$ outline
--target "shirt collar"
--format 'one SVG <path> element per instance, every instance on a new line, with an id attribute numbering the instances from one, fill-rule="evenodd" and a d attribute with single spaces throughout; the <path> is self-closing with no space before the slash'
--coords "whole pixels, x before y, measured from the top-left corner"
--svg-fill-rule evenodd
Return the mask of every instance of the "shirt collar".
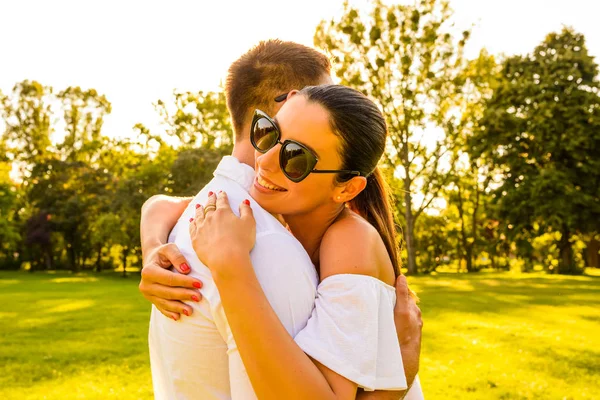
<path id="1" fill-rule="evenodd" d="M 236 158 L 232 156 L 224 156 L 214 172 L 214 176 L 222 176 L 230 179 L 234 181 L 244 188 L 247 191 L 249 191 L 253 183 L 255 176 L 255 172 L 253 168 L 246 164 L 242 163 Z"/>

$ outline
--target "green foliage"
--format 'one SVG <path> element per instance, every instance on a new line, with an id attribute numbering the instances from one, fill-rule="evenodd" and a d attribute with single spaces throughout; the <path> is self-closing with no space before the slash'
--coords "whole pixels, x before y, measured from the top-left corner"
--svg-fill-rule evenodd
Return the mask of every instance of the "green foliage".
<path id="1" fill-rule="evenodd" d="M 600 232 L 600 149 L 600 106 L 598 68 L 588 54 L 583 36 L 566 27 L 562 32 L 550 34 L 530 55 L 510 57 L 503 62 L 500 80 L 492 98 L 487 102 L 481 129 L 472 141 L 474 156 L 483 158 L 497 169 L 502 181 L 495 194 L 499 215 L 508 227 L 508 232 L 515 238 L 532 232 L 536 223 L 543 232 L 561 232 L 557 243 L 560 251 L 560 273 L 577 273 L 572 247 L 572 234 Z"/>
<path id="2" fill-rule="evenodd" d="M 105 115 L 110 114 L 111 110 L 111 105 L 104 95 L 99 95 L 95 89 L 83 90 L 79 87 L 69 87 L 58 94 L 57 98 L 60 102 L 63 110 L 63 115 L 66 126 L 67 135 L 59 148 L 65 155 L 67 160 L 76 160 L 76 156 L 83 157 L 85 161 L 92 161 L 103 144 L 103 140 L 101 136 L 101 131 Z"/>
<path id="3" fill-rule="evenodd" d="M 0 264 L 12 268 L 19 266 L 15 261 L 14 252 L 21 241 L 21 236 L 18 215 L 20 191 L 18 186 L 13 185 L 9 177 L 11 167 L 10 163 L 6 162 L 0 161 Z"/>
<path id="4" fill-rule="evenodd" d="M 0 160 L 0 229 L 0 266 L 4 268 L 27 265 L 30 270 L 60 268 L 66 264 L 72 271 L 93 267 L 99 271 L 106 267 L 114 267 L 116 248 L 119 254 L 116 262 L 125 268 L 140 256 L 139 221 L 141 205 L 154 194 L 194 195 L 212 176 L 212 172 L 223 155 L 231 151 L 232 142 L 231 129 L 223 93 L 176 93 L 174 106 L 159 100 L 156 107 L 168 126 L 166 133 L 179 139 L 176 148 L 158 135 L 152 133 L 140 123 L 134 127 L 140 134 L 137 140 L 110 139 L 102 134 L 103 118 L 111 112 L 111 103 L 95 90 L 70 87 L 54 95 L 52 89 L 35 82 L 24 81 L 16 85 L 10 96 L 0 94 L 0 111 L 7 127 L 0 139 L 0 149 L 5 149 Z M 22 183 L 16 184 L 8 176 L 12 161 L 16 161 Z M 64 126 L 64 138 L 59 142 L 52 134 Z M 166 111 L 176 109 L 172 115 Z"/>
<path id="5" fill-rule="evenodd" d="M 367 12 L 346 5 L 341 19 L 321 22 L 314 41 L 334 57 L 341 82 L 358 88 L 377 102 L 387 117 L 390 139 L 382 166 L 395 201 L 394 218 L 404 235 L 398 237 L 404 250 L 402 263 L 410 273 L 449 270 L 473 272 L 485 268 L 579 272 L 586 264 L 597 267 L 599 256 L 599 161 L 598 156 L 599 115 L 597 67 L 587 52 L 582 36 L 569 30 L 550 35 L 531 55 L 507 58 L 500 64 L 484 50 L 474 60 L 465 60 L 462 53 L 470 32 L 453 36 L 450 8 L 445 0 L 424 0 L 408 6 L 374 1 Z M 43 268 L 101 269 L 131 266 L 139 261 L 139 212 L 144 201 L 155 194 L 192 196 L 208 181 L 221 157 L 231 151 L 234 138 L 223 92 L 175 91 L 171 98 L 154 103 L 167 134 L 152 132 L 141 123 L 134 125 L 135 140 L 112 139 L 102 134 L 104 118 L 112 111 L 110 101 L 95 90 L 72 86 L 58 92 L 35 81 L 22 81 L 7 95 L 0 93 L 0 111 L 5 129 L 0 136 L 0 268 Z M 17 182 L 8 177 L 12 166 L 16 170 Z"/>
<path id="6" fill-rule="evenodd" d="M 211 151 L 203 148 L 193 148 L 180 151 L 172 165 L 170 172 L 169 191 L 172 194 L 178 196 L 192 196 L 199 192 L 213 177 L 213 173 L 221 159 L 225 155 L 230 154 L 230 150 L 226 148 L 222 148 Z"/>
<path id="7" fill-rule="evenodd" d="M 169 104 L 162 100 L 158 100 L 155 105 L 156 110 L 161 116 L 166 127 L 167 134 L 178 139 L 179 143 L 185 147 L 192 147 L 213 150 L 218 147 L 231 149 L 233 142 L 232 126 L 226 104 L 224 91 L 214 92 L 182 92 L 174 91 L 174 104 Z"/>
<path id="8" fill-rule="evenodd" d="M 12 159 L 25 162 L 30 164 L 45 156 L 51 146 L 50 136 L 53 132 L 51 118 L 51 104 L 52 89 L 37 82 L 26 80 L 15 85 L 11 95 L 4 95 L 0 92 L 0 113 L 6 126 L 4 136 L 6 143 L 5 148 Z"/>

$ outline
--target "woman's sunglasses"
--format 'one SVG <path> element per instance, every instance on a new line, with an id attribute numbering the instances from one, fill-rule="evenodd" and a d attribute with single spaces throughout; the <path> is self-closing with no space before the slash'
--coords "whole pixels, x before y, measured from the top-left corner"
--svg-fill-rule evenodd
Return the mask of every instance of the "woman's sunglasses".
<path id="1" fill-rule="evenodd" d="M 293 182 L 297 183 L 302 181 L 311 173 L 335 173 L 346 174 L 349 178 L 362 175 L 359 171 L 343 170 L 318 170 L 314 168 L 318 161 L 317 156 L 308 148 L 304 145 L 294 140 L 286 140 L 282 143 L 280 140 L 281 134 L 277 124 L 265 113 L 256 109 L 252 122 L 250 133 L 251 142 L 254 148 L 261 153 L 265 153 L 278 144 L 282 144 L 279 155 L 279 160 L 280 166 L 285 176 Z"/>

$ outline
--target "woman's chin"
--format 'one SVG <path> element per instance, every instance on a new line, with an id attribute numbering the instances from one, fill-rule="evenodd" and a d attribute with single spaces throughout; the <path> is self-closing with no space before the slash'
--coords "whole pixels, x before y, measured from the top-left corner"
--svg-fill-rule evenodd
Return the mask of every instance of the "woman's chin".
<path id="1" fill-rule="evenodd" d="M 280 207 L 277 205 L 282 203 L 279 195 L 283 194 L 280 192 L 276 192 L 272 191 L 272 193 L 265 192 L 259 188 L 252 186 L 250 189 L 249 193 L 252 198 L 266 211 L 272 214 L 280 214 Z"/>

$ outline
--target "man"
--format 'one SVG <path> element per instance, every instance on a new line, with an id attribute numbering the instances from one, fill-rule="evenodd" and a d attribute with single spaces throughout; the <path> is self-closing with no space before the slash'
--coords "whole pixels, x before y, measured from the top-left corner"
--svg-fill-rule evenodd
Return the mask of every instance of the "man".
<path id="1" fill-rule="evenodd" d="M 221 305 L 219 294 L 208 269 L 198 260 L 191 246 L 188 229 L 189 218 L 194 214 L 194 204 L 205 204 L 210 192 L 226 191 L 233 208 L 248 196 L 248 190 L 253 180 L 254 150 L 248 138 L 253 109 L 258 108 L 274 116 L 282 103 L 275 100 L 283 93 L 306 86 L 331 83 L 329 59 L 315 50 L 292 42 L 268 41 L 259 44 L 233 63 L 229 70 L 226 85 L 226 97 L 235 132 L 235 143 L 232 156 L 223 159 L 215 172 L 215 177 L 192 201 L 161 196 L 151 198 L 142 209 L 141 231 L 144 266 L 140 290 L 153 304 L 149 335 L 153 383 L 156 397 L 162 399 L 187 398 L 211 399 L 254 398 L 254 394 Z M 291 336 L 295 336 L 306 324 L 314 306 L 318 277 L 308 256 L 298 241 L 270 214 L 258 207 L 254 211 L 257 227 L 257 240 L 251 255 L 258 279 L 270 303 Z M 404 278 L 399 278 L 396 319 L 408 383 L 414 379 L 418 366 L 421 321 L 419 310 L 409 297 Z M 164 269 L 172 264 L 182 275 Z M 368 396 L 385 396 L 376 392 Z M 169 244 L 164 244 L 170 231 Z"/>

